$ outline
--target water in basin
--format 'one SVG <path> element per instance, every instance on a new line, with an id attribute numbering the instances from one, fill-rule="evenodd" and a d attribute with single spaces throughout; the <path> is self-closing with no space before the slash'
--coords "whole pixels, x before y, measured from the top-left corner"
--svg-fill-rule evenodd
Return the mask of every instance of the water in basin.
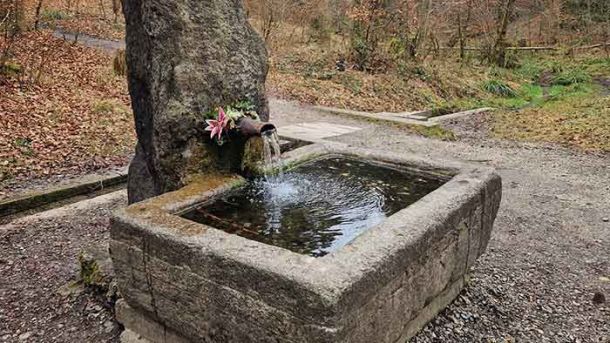
<path id="1" fill-rule="evenodd" d="M 187 213 L 183 217 L 254 240 L 285 248 L 295 252 L 318 257 L 323 256 L 342 247 L 366 230 L 380 223 L 389 216 L 415 202 L 443 184 L 443 180 L 411 173 L 397 168 L 343 157 L 332 157 L 310 162 L 278 175 L 255 178 L 244 186 Z"/>

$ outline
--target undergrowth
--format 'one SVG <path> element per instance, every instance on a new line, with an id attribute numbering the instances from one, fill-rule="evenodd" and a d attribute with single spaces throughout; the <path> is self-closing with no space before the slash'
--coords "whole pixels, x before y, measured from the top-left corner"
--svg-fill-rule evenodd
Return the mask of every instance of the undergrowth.
<path id="1" fill-rule="evenodd" d="M 610 76 L 610 59 L 597 57 L 576 59 L 558 57 L 554 59 L 534 59 L 525 61 L 520 68 L 515 71 L 515 75 L 524 78 L 515 97 L 510 99 L 498 97 L 491 97 L 477 102 L 499 108 L 494 115 L 492 129 L 494 135 L 501 138 L 528 141 L 550 142 L 580 147 L 587 150 L 610 151 L 610 97 L 608 93 L 607 85 L 597 84 L 594 80 L 608 80 Z"/>
<path id="2" fill-rule="evenodd" d="M 492 107 L 497 109 L 498 125 L 503 128 L 501 132 L 509 132 L 508 127 L 521 127 L 516 121 L 520 112 L 535 113 L 539 116 L 555 116 L 550 111 L 574 110 L 572 115 L 577 116 L 577 112 L 569 104 L 598 97 L 598 86 L 594 80 L 610 78 L 610 58 L 583 55 L 572 58 L 560 53 L 521 57 L 517 67 L 512 69 L 489 66 L 471 59 L 464 63 L 450 57 L 420 62 L 403 61 L 384 73 L 372 74 L 349 69 L 341 72 L 334 67 L 338 54 L 331 46 L 312 43 L 300 47 L 287 49 L 274 53 L 269 81 L 272 91 L 282 97 L 320 105 L 372 112 L 398 112 L 431 109 L 438 115 L 482 107 Z M 420 134 L 441 139 L 456 139 L 451 133 L 436 131 L 426 128 L 413 130 Z M 558 129 L 559 122 L 547 121 L 548 130 Z M 527 137 L 532 130 L 525 130 L 517 137 Z M 600 147 L 605 144 L 586 143 L 587 147 L 595 146 Z M 577 126 L 569 126 L 575 131 Z M 575 144 L 579 140 L 570 140 Z"/>
<path id="3" fill-rule="evenodd" d="M 514 98 L 516 94 L 512 87 L 502 80 L 492 79 L 484 82 L 483 89 L 492 94 L 503 97 Z"/>

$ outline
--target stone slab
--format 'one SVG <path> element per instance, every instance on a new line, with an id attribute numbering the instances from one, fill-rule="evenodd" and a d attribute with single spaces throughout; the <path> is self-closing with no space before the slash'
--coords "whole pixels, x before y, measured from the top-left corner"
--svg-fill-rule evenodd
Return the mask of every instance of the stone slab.
<path id="1" fill-rule="evenodd" d="M 357 343 L 406 341 L 457 296 L 471 267 L 486 248 L 500 202 L 502 181 L 492 168 L 451 161 L 434 161 L 423 157 L 366 150 L 331 142 L 307 146 L 287 153 L 285 163 L 291 164 L 329 154 L 340 154 L 394 165 L 414 172 L 442 178 L 447 183 L 417 202 L 389 217 L 379 225 L 366 231 L 340 250 L 319 258 L 298 254 L 288 250 L 254 241 L 181 218 L 175 215 L 229 189 L 233 184 L 196 184 L 131 206 L 116 213 L 111 224 L 111 251 L 118 282 L 130 315 L 123 309 L 118 310 L 118 318 L 129 329 L 156 343 L 163 342 L 168 332 L 175 333 L 182 339 L 193 342 L 342 342 Z"/>
<path id="2" fill-rule="evenodd" d="M 445 115 L 434 117 L 428 119 L 429 121 L 438 123 L 441 122 L 464 117 L 480 113 L 493 111 L 495 109 L 487 107 L 486 107 L 484 108 L 480 108 L 471 110 L 463 111 Z"/>
<path id="3" fill-rule="evenodd" d="M 114 172 L 106 174 L 94 174 L 88 175 L 72 180 L 68 183 L 60 184 L 50 188 L 34 192 L 26 193 L 9 198 L 0 200 L 0 217 L 12 215 L 21 212 L 33 209 L 59 201 L 73 197 L 87 194 L 99 191 L 125 183 L 127 180 L 127 174 L 125 170 L 120 172 Z"/>
<path id="4" fill-rule="evenodd" d="M 160 324 L 156 321 L 145 316 L 135 311 L 123 300 L 119 300 L 115 307 L 116 319 L 124 325 L 126 329 L 121 336 L 121 343 L 147 343 L 151 342 L 166 343 L 188 343 L 188 341 L 169 329 Z"/>
<path id="5" fill-rule="evenodd" d="M 293 125 L 285 126 L 278 128 L 278 135 L 308 141 L 319 141 L 328 138 L 351 133 L 361 130 L 361 128 L 323 122 L 316 122 L 312 123 L 302 123 Z"/>
<path id="6" fill-rule="evenodd" d="M 443 121 L 455 119 L 475 114 L 495 110 L 492 108 L 487 107 L 458 112 L 440 116 L 433 116 L 434 111 L 430 110 L 425 110 L 419 111 L 394 113 L 390 112 L 382 112 L 374 113 L 344 109 L 321 106 L 314 106 L 315 109 L 328 113 L 356 118 L 379 121 L 386 121 L 394 124 L 410 126 L 413 125 L 419 125 L 429 127 L 436 126 Z"/>
<path id="7" fill-rule="evenodd" d="M 319 111 L 327 113 L 359 119 L 370 120 L 377 122 L 386 122 L 401 126 L 407 126 L 407 127 L 415 125 L 430 127 L 439 125 L 435 122 L 425 121 L 410 118 L 398 113 L 392 113 L 386 112 L 374 113 L 358 111 L 322 106 L 314 106 L 313 108 Z"/>
<path id="8" fill-rule="evenodd" d="M 150 343 L 152 342 L 148 340 L 130 329 L 126 329 L 121 333 L 120 338 L 120 342 L 123 343 Z"/>

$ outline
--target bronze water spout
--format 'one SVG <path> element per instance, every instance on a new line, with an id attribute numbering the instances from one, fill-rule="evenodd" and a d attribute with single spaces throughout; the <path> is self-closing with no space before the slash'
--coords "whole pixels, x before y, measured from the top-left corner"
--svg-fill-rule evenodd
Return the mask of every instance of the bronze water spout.
<path id="1" fill-rule="evenodd" d="M 276 130 L 276 128 L 274 124 L 267 122 L 263 122 L 246 117 L 243 117 L 237 124 L 237 129 L 239 133 L 245 137 L 261 136 L 269 132 Z"/>

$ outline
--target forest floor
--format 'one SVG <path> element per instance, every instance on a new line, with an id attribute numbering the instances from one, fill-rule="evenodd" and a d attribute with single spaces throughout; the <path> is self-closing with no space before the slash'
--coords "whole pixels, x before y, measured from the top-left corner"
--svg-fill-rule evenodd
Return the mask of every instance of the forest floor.
<path id="1" fill-rule="evenodd" d="M 478 107 L 494 107 L 499 109 L 486 119 L 488 137 L 529 142 L 552 143 L 573 148 L 575 152 L 610 152 L 610 57 L 602 50 L 568 57 L 562 52 L 521 55 L 519 67 L 512 69 L 497 68 L 480 63 L 474 54 L 463 61 L 447 55 L 416 62 L 401 63 L 385 71 L 372 74 L 348 68 L 344 71 L 337 71 L 336 63 L 347 45 L 345 39 L 332 35 L 326 40 L 317 40 L 298 28 L 285 28 L 270 46 L 270 70 L 267 87 L 272 97 L 314 104 L 372 112 L 434 109 L 444 113 Z M 68 8 L 68 1 L 53 0 L 45 2 L 41 14 L 42 26 L 49 29 L 24 34 L 18 41 L 6 75 L 0 78 L 0 199 L 36 184 L 127 165 L 132 153 L 135 137 L 126 81 L 113 72 L 114 48 L 118 48 L 124 34 L 124 23 L 121 16 L 114 18 L 109 1 L 83 0 L 79 8 Z M 109 49 L 95 49 L 82 45 L 91 43 L 84 34 L 109 40 Z M 435 132 L 413 128 L 412 132 L 450 140 L 454 135 L 447 131 Z M 79 37 L 52 37 L 53 28 L 82 33 Z"/>
<path id="2" fill-rule="evenodd" d="M 10 192 L 34 180 L 59 179 L 74 175 L 80 175 L 125 165 L 129 161 L 135 142 L 135 136 L 128 92 L 125 79 L 114 75 L 112 68 L 112 56 L 97 50 L 68 42 L 52 36 L 50 31 L 26 33 L 14 45 L 14 56 L 8 77 L 0 78 L 0 198 L 8 196 Z"/>
<path id="3" fill-rule="evenodd" d="M 594 153 L 576 153 L 571 149 L 544 143 L 525 143 L 488 138 L 488 113 L 455 120 L 447 124 L 459 138 L 455 141 L 444 141 L 414 135 L 408 130 L 333 116 L 293 102 L 271 101 L 272 120 L 281 126 L 305 122 L 327 122 L 359 127 L 363 130 L 331 139 L 356 146 L 421 155 L 436 159 L 458 159 L 495 167 L 503 179 L 503 199 L 487 251 L 473 268 L 471 282 L 453 303 L 415 337 L 411 342 L 558 342 L 607 343 L 610 336 L 610 304 L 607 300 L 610 294 L 610 187 L 607 182 L 610 178 L 610 155 Z M 21 337 L 26 342 L 116 342 L 121 329 L 113 320 L 112 309 L 96 294 L 84 291 L 65 293 L 65 287 L 74 283 L 78 273 L 77 259 L 81 250 L 104 243 L 108 237 L 109 216 L 112 210 L 125 204 L 125 192 L 121 191 L 80 203 L 19 219 L 0 227 L 0 272 L 3 276 L 0 286 L 0 342 L 16 342 Z"/>

